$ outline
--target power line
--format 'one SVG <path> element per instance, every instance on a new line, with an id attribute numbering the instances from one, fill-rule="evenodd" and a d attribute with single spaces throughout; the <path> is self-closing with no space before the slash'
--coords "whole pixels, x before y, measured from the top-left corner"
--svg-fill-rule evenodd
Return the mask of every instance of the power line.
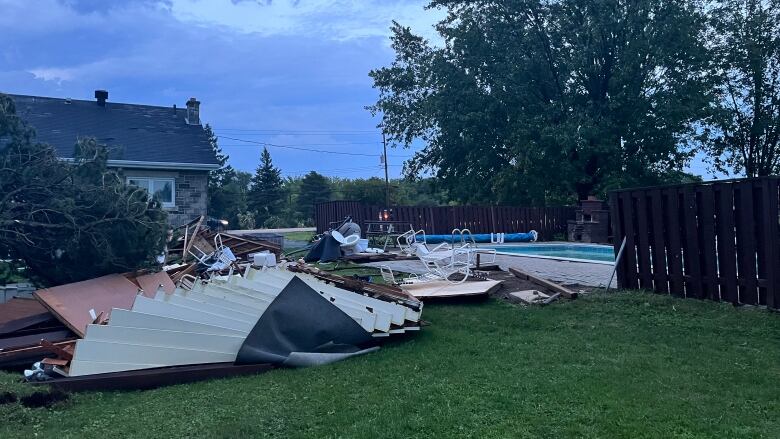
<path id="1" fill-rule="evenodd" d="M 380 134 L 375 130 L 302 130 L 280 129 L 254 129 L 232 128 L 216 128 L 212 127 L 213 130 L 218 131 L 232 131 L 255 132 L 278 132 L 301 133 L 367 133 Z"/>
<path id="2" fill-rule="evenodd" d="M 325 132 L 319 133 L 309 133 L 287 132 L 272 132 L 264 133 L 230 132 L 226 132 L 230 134 L 246 136 L 277 136 L 281 135 L 300 136 L 359 136 L 380 135 L 376 133 L 371 134 L 367 133 L 329 133 Z M 224 132 L 226 131 L 216 130 L 214 131 L 218 136 L 220 132 Z"/>
<path id="3" fill-rule="evenodd" d="M 318 149 L 304 148 L 291 145 L 281 145 L 265 142 L 224 136 L 216 136 L 220 139 L 225 139 L 237 141 L 252 144 L 257 144 L 257 145 L 297 150 L 309 152 L 316 152 L 320 153 L 331 154 L 355 156 L 377 157 L 381 156 L 378 154 L 353 153 L 340 151 L 331 151 Z M 409 156 L 397 156 L 400 157 L 411 157 Z"/>
<path id="4" fill-rule="evenodd" d="M 312 143 L 290 144 L 285 144 L 285 146 L 328 146 L 351 145 L 381 145 L 383 142 L 341 142 L 339 143 Z M 242 146 L 244 145 L 223 144 L 219 146 Z"/>

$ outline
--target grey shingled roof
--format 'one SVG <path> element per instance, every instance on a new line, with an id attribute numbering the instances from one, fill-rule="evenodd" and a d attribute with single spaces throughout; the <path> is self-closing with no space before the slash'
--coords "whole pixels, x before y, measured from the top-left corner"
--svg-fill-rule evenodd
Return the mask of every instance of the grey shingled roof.
<path id="1" fill-rule="evenodd" d="M 77 100 L 8 94 L 16 103 L 17 115 L 35 128 L 38 140 L 52 145 L 62 158 L 72 158 L 77 138 L 94 137 L 100 143 L 109 146 L 109 160 L 202 164 L 211 165 L 218 164 L 205 132 L 200 125 L 190 125 L 185 122 L 186 108 L 177 108 L 107 102 L 105 107 L 99 106 L 95 100 Z"/>

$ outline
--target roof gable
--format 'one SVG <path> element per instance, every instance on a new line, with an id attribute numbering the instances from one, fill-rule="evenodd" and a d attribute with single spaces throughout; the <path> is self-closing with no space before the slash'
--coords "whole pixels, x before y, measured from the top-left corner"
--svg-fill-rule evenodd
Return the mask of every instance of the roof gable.
<path id="1" fill-rule="evenodd" d="M 189 164 L 209 167 L 219 164 L 202 126 L 186 124 L 186 108 L 177 108 L 106 102 L 106 107 L 99 106 L 96 101 L 77 100 L 8 94 L 15 102 L 18 115 L 35 129 L 38 141 L 52 145 L 62 158 L 73 158 L 76 140 L 86 137 L 94 137 L 98 143 L 109 146 L 109 160 L 118 163 L 151 162 L 160 167 L 170 163 L 172 168 L 182 167 L 176 165 Z"/>

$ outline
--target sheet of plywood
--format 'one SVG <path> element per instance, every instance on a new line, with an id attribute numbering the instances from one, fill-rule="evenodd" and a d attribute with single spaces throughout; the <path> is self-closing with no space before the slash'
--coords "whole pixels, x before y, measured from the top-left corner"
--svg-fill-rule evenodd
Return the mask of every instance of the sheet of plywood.
<path id="1" fill-rule="evenodd" d="M 78 335 L 83 337 L 86 326 L 91 323 L 90 309 L 94 309 L 96 314 L 103 312 L 107 318 L 113 308 L 130 309 L 139 290 L 138 286 L 120 274 L 113 274 L 89 280 L 38 290 L 34 294 L 36 298 L 64 324 Z M 155 291 L 145 293 L 153 296 Z"/>
<path id="2" fill-rule="evenodd" d="M 148 297 L 152 297 L 157 291 L 160 285 L 162 285 L 163 289 L 166 293 L 173 293 L 175 286 L 173 282 L 166 272 L 160 272 L 142 275 L 135 278 L 135 282 L 144 290 L 144 294 Z"/>
<path id="3" fill-rule="evenodd" d="M 401 285 L 401 288 L 408 293 L 418 298 L 446 297 L 469 296 L 487 294 L 500 286 L 501 281 L 488 280 L 486 281 L 463 282 L 459 284 L 455 284 L 445 281 L 438 281 L 422 282 L 405 285 Z"/>

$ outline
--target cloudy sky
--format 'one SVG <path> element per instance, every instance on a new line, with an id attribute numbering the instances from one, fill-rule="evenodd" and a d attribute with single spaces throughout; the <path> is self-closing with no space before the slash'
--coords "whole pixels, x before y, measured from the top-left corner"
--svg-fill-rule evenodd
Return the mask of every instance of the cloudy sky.
<path id="1" fill-rule="evenodd" d="M 380 165 L 381 137 L 376 127 L 378 121 L 363 108 L 375 101 L 376 95 L 368 71 L 389 64 L 393 57 L 388 38 L 392 19 L 411 27 L 418 33 L 435 39 L 433 24 L 444 16 L 443 11 L 423 9 L 427 0 L 0 0 L 0 92 L 92 100 L 94 89 L 108 89 L 109 101 L 181 107 L 190 96 L 200 99 L 202 119 L 214 127 L 234 168 L 253 172 L 259 160 L 260 141 L 288 147 L 269 146 L 273 159 L 286 175 L 301 175 L 313 169 L 332 176 L 353 177 L 384 176 Z M 402 149 L 389 150 L 390 176 L 399 176 L 403 161 L 413 153 Z M 704 166 L 698 161 L 691 170 L 704 174 Z M 289 147 L 338 153 L 306 151 Z"/>
<path id="2" fill-rule="evenodd" d="M 202 119 L 213 126 L 221 138 L 220 143 L 236 168 L 252 172 L 257 167 L 261 142 L 294 147 L 355 154 L 347 155 L 268 147 L 275 162 L 286 175 L 299 175 L 314 169 L 325 174 L 349 177 L 384 176 L 380 166 L 381 136 L 376 128 L 377 122 L 364 107 L 373 103 L 376 97 L 368 72 L 393 60 L 388 38 L 392 19 L 432 37 L 433 25 L 444 13 L 425 10 L 421 0 L 0 0 L 0 92 L 92 100 L 94 89 L 108 89 L 109 101 L 181 107 L 191 95 L 200 99 Z M 398 175 L 409 150 L 398 149 L 389 151 L 391 176 Z"/>

